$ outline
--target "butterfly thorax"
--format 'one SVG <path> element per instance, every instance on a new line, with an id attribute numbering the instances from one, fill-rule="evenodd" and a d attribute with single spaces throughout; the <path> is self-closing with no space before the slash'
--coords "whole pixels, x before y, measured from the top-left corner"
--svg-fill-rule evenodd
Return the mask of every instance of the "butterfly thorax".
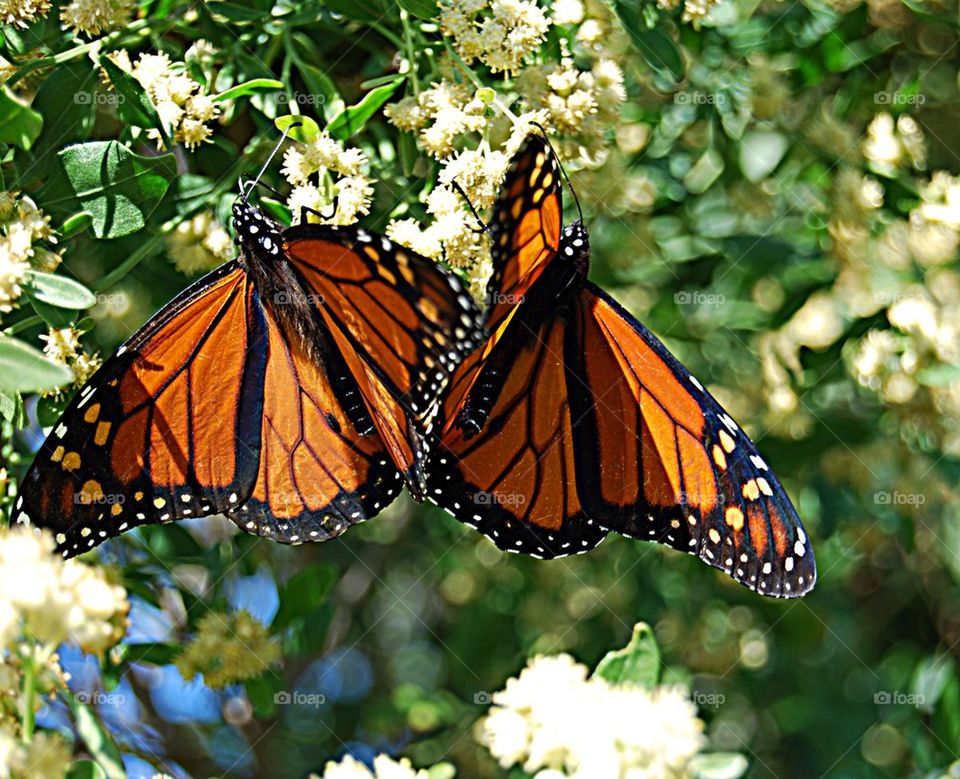
<path id="1" fill-rule="evenodd" d="M 239 262 L 248 272 L 263 304 L 274 313 L 288 335 L 295 335 L 310 354 L 316 357 L 326 352 L 327 339 L 321 329 L 315 312 L 316 296 L 309 293 L 284 253 L 284 228 L 247 203 L 239 200 L 233 205 L 233 219 L 235 242 L 240 249 Z"/>

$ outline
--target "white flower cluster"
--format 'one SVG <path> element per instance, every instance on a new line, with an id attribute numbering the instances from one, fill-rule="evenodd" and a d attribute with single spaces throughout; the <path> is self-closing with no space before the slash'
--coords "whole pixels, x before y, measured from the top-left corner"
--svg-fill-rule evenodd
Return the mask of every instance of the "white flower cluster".
<path id="1" fill-rule="evenodd" d="M 894 175 L 897 168 L 907 162 L 916 170 L 923 170 L 926 166 L 926 147 L 923 132 L 918 122 L 907 114 L 903 114 L 895 121 L 889 113 L 884 112 L 876 115 L 868 127 L 862 146 L 863 155 L 876 168 L 887 175 Z"/>
<path id="2" fill-rule="evenodd" d="M 664 685 L 651 691 L 637 686 L 625 685 L 613 686 L 600 677 L 589 677 L 586 666 L 577 663 L 568 655 L 533 657 L 518 678 L 509 680 L 504 690 L 493 695 L 494 706 L 482 724 L 481 739 L 505 769 L 518 764 L 537 779 L 608 779 L 676 779 L 687 776 L 690 762 L 705 745 L 702 722 L 696 717 L 696 708 L 682 690 Z"/>
<path id="3" fill-rule="evenodd" d="M 25 28 L 38 19 L 46 15 L 52 6 L 50 0 L 0 0 L 0 23 L 7 25 Z"/>
<path id="4" fill-rule="evenodd" d="M 13 192 L 0 192 L 0 313 L 10 312 L 22 291 L 22 285 L 27 271 L 32 267 L 48 271 L 54 270 L 60 262 L 59 255 L 36 243 L 40 240 L 55 244 L 55 238 L 49 224 L 49 220 L 30 198 Z"/>
<path id="5" fill-rule="evenodd" d="M 408 759 L 402 758 L 398 763 L 386 755 L 382 754 L 374 758 L 373 771 L 363 763 L 348 755 L 338 763 L 331 761 L 325 765 L 323 774 L 321 778 L 315 774 L 311 775 L 311 779 L 428 779 L 429 773 L 425 770 L 415 770 Z"/>
<path id="6" fill-rule="evenodd" d="M 61 779 L 65 776 L 72 757 L 72 747 L 59 733 L 39 732 L 33 736 L 28 744 L 21 743 L 16 736 L 4 727 L 0 727 L 0 776 L 4 779 Z"/>
<path id="7" fill-rule="evenodd" d="M 324 131 L 319 136 L 302 146 L 289 148 L 284 155 L 283 174 L 293 186 L 287 202 L 293 213 L 294 223 L 298 223 L 305 212 L 309 221 L 340 225 L 353 224 L 360 216 L 368 213 L 373 193 L 372 180 L 363 172 L 368 162 L 366 155 L 358 148 L 346 148 Z M 335 199 L 337 210 L 325 218 L 331 211 Z"/>
<path id="8" fill-rule="evenodd" d="M 47 334 L 39 336 L 45 343 L 43 351 L 53 361 L 62 363 L 70 368 L 74 377 L 73 386 L 78 387 L 83 385 L 102 364 L 102 359 L 99 354 L 85 352 L 79 340 L 80 332 L 72 327 L 64 328 L 51 328 Z M 58 395 L 61 390 L 56 390 L 51 394 Z"/>
<path id="9" fill-rule="evenodd" d="M 456 50 L 468 63 L 478 59 L 494 72 L 514 73 L 519 69 L 524 58 L 538 49 L 549 29 L 550 21 L 535 0 L 455 0 L 441 8 L 440 21 L 442 31 L 453 39 Z"/>
<path id="10" fill-rule="evenodd" d="M 128 24 L 133 14 L 134 4 L 131 0 L 73 0 L 62 8 L 60 16 L 65 27 L 90 36 L 96 36 L 104 32 L 120 28 Z"/>
<path id="11" fill-rule="evenodd" d="M 129 605 L 124 588 L 109 582 L 101 569 L 89 566 L 76 560 L 64 560 L 54 554 L 54 543 L 49 534 L 19 529 L 12 529 L 0 535 L 0 648 L 9 649 L 22 634 L 50 647 L 65 641 L 75 642 L 86 652 L 101 653 L 113 646 L 124 634 Z"/>
<path id="12" fill-rule="evenodd" d="M 121 50 L 110 57 L 119 67 L 132 74 L 146 91 L 164 126 L 171 129 L 174 141 L 181 142 L 191 151 L 210 138 L 212 131 L 207 124 L 215 119 L 220 112 L 210 96 L 204 93 L 201 85 L 187 74 L 184 63 L 172 62 L 167 54 L 141 54 L 136 63 L 132 63 L 126 50 Z M 148 135 L 160 144 L 161 140 L 158 130 L 149 130 Z"/>
<path id="13" fill-rule="evenodd" d="M 233 253 L 232 241 L 229 234 L 210 209 L 205 209 L 179 224 L 174 231 L 166 236 L 167 253 L 177 269 L 187 276 L 209 270 L 229 260 Z"/>

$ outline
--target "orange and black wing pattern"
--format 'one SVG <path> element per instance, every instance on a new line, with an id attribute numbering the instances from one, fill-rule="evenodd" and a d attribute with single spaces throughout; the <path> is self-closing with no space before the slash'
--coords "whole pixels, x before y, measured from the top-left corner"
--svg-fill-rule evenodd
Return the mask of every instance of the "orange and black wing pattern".
<path id="1" fill-rule="evenodd" d="M 589 283 L 578 297 L 576 331 L 567 348 L 568 387 L 577 443 L 577 482 L 586 513 L 608 530 L 668 545 L 696 556 L 764 595 L 795 598 L 812 589 L 816 579 L 815 558 L 800 520 L 779 481 L 739 426 L 651 333 L 598 288 Z"/>
<path id="2" fill-rule="evenodd" d="M 545 138 L 538 134 L 531 134 L 511 162 L 489 226 L 493 272 L 487 287 L 487 327 L 493 332 L 509 317 L 557 252 L 561 236 L 562 214 L 560 171 L 556 159 Z"/>
<path id="3" fill-rule="evenodd" d="M 538 325 L 524 315 L 529 309 L 521 307 L 508 329 L 483 360 L 471 396 L 468 424 L 447 426 L 431 463 L 429 497 L 457 518 L 482 532 L 502 549 L 545 559 L 589 551 L 607 534 L 584 510 L 576 475 L 576 418 L 572 415 L 564 357 L 570 326 L 559 316 Z"/>
<path id="4" fill-rule="evenodd" d="M 352 525 L 377 514 L 393 500 L 402 488 L 402 477 L 390 461 L 385 447 L 360 401 L 356 385 L 337 349 L 326 349 L 320 361 L 310 358 L 297 334 L 287 332 L 268 306 L 264 312 L 267 352 L 262 398 L 259 465 L 248 497 L 230 509 L 229 516 L 243 529 L 286 544 L 326 540 L 341 534 Z"/>
<path id="5" fill-rule="evenodd" d="M 59 549 L 65 556 L 78 554 L 132 527 L 221 512 L 248 494 L 256 474 L 260 438 L 259 423 L 266 356 L 265 324 L 255 291 L 242 267 L 232 261 L 200 280 L 164 308 L 102 366 L 72 400 L 35 457 L 15 504 L 14 521 L 51 529 Z"/>
<path id="6" fill-rule="evenodd" d="M 482 334 L 482 314 L 458 277 L 430 261 L 381 236 L 355 228 L 304 225 L 284 231 L 285 252 L 315 299 L 316 309 L 355 382 L 393 464 L 403 474 L 414 497 L 422 500 L 426 482 L 425 465 L 440 397 L 454 369 L 477 344 Z"/>

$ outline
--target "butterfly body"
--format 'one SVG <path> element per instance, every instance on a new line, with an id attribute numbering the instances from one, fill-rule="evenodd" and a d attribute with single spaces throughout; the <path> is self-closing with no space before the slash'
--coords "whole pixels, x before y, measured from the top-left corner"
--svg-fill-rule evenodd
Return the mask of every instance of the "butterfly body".
<path id="1" fill-rule="evenodd" d="M 558 165 L 545 139 L 533 135 L 511 163 L 490 227 L 494 271 L 487 288 L 489 339 L 456 369 L 444 406 L 442 431 L 429 482 L 431 499 L 482 532 L 503 549 L 548 558 L 588 551 L 611 532 L 665 544 L 698 557 L 762 594 L 790 598 L 808 592 L 817 578 L 813 554 L 801 522 L 779 482 L 748 437 L 696 379 L 668 351 L 654 335 L 587 278 L 590 258 L 588 234 L 580 220 L 563 228 Z"/>

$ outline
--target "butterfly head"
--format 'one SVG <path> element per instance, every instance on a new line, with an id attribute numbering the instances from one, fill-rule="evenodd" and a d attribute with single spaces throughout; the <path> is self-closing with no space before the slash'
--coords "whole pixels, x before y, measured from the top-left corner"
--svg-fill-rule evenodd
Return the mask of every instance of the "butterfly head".
<path id="1" fill-rule="evenodd" d="M 283 239 L 278 225 L 263 215 L 261 211 L 242 199 L 238 199 L 233 206 L 233 223 L 235 235 L 235 243 L 240 247 L 247 250 L 257 250 L 261 253 L 270 256 L 280 256 Z"/>

